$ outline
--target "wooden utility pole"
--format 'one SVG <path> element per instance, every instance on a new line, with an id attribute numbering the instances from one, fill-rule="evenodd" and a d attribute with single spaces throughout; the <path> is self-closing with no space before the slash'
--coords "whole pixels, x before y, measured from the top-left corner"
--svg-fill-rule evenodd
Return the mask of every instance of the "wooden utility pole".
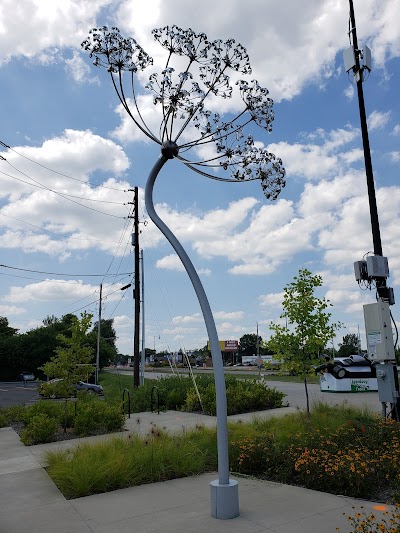
<path id="1" fill-rule="evenodd" d="M 132 234 L 132 245 L 134 249 L 134 288 L 133 292 L 134 302 L 134 347 L 133 378 L 133 383 L 134 387 L 139 387 L 140 383 L 140 359 L 141 355 L 139 346 L 140 342 L 140 271 L 140 261 L 139 238 L 139 228 L 138 205 L 138 186 L 133 189 L 129 189 L 130 192 L 134 192 L 134 197 L 133 202 L 129 202 L 129 204 L 133 204 L 133 216 L 128 217 L 134 219 L 134 230 Z"/>
<path id="2" fill-rule="evenodd" d="M 133 383 L 134 387 L 139 387 L 140 383 L 140 349 L 139 345 L 140 333 L 140 264 L 139 235 L 138 203 L 138 187 L 134 187 L 134 232 L 132 236 L 132 244 L 134 248 L 134 301 L 135 305 L 134 328 L 134 356 L 133 379 Z"/>
<path id="3" fill-rule="evenodd" d="M 100 288 L 99 307 L 98 323 L 97 334 L 97 344 L 96 361 L 95 382 L 95 384 L 98 384 L 99 375 L 99 371 L 100 349 L 100 341 L 101 323 L 102 301 L 102 284 L 100 284 Z"/>

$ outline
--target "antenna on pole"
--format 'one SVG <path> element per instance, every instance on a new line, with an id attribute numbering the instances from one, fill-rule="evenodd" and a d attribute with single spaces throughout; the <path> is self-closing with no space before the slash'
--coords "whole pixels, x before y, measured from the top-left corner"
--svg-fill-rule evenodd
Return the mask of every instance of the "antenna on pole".
<path id="1" fill-rule="evenodd" d="M 363 50 L 359 50 L 357 36 L 353 0 L 349 0 L 350 11 L 349 30 L 350 46 L 344 53 L 345 68 L 349 73 L 352 69 L 357 89 L 367 184 L 374 252 L 374 256 L 368 256 L 366 260 L 354 262 L 355 277 L 359 284 L 363 284 L 369 287 L 375 286 L 377 293 L 377 303 L 364 305 L 364 317 L 367 340 L 368 356 L 375 364 L 379 398 L 382 404 L 382 414 L 386 417 L 386 407 L 389 402 L 391 407 L 390 414 L 395 420 L 400 421 L 400 396 L 398 375 L 396 365 L 393 337 L 391 326 L 391 319 L 394 321 L 389 306 L 395 304 L 393 289 L 387 286 L 386 281 L 389 276 L 389 268 L 387 258 L 383 257 L 381 237 L 375 191 L 367 122 L 364 103 L 363 84 L 365 73 L 371 71 L 371 50 L 365 46 Z"/>

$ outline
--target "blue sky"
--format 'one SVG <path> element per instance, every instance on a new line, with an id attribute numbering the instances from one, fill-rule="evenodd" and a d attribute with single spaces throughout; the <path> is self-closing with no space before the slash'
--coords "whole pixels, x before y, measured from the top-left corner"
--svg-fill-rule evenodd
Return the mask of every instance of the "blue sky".
<path id="1" fill-rule="evenodd" d="M 159 147 L 141 136 L 121 109 L 106 70 L 95 68 L 79 46 L 93 26 L 117 25 L 125 36 L 133 36 L 154 59 L 155 69 L 162 70 L 165 59 L 150 30 L 172 24 L 206 33 L 211 40 L 233 38 L 247 48 L 255 79 L 268 88 L 274 101 L 275 120 L 270 134 L 255 126 L 251 131 L 256 141 L 281 158 L 286 169 L 287 186 L 275 202 L 266 201 L 258 182 L 232 184 L 213 181 L 192 172 L 177 161 L 168 162 L 157 179 L 154 198 L 157 210 L 183 243 L 200 275 L 214 312 L 220 339 L 238 339 L 245 333 L 255 332 L 257 321 L 263 338 L 268 338 L 270 320 L 279 320 L 283 288 L 303 266 L 323 276 L 324 288 L 320 294 L 331 300 L 333 317 L 345 324 L 335 343 L 345 334 L 360 331 L 364 343 L 362 305 L 375 299 L 373 293 L 361 291 L 353 278 L 353 263 L 372 249 L 372 242 L 356 92 L 343 67 L 342 52 L 348 45 L 348 4 L 346 0 L 250 0 L 246 3 L 230 0 L 229 7 L 206 0 L 191 6 L 182 0 L 150 0 L 145 3 L 129 0 L 19 0 L 17 8 L 12 0 L 3 0 L 0 12 L 0 63 L 2 86 L 0 140 L 11 148 L 2 147 L 0 222 L 0 263 L 14 268 L 0 267 L 0 314 L 22 331 L 38 326 L 46 316 L 86 310 L 98 316 L 99 283 L 104 283 L 103 318 L 114 318 L 121 353 L 132 353 L 133 325 L 132 291 L 119 291 L 132 278 L 124 274 L 134 271 L 131 242 L 132 220 L 126 219 L 133 194 L 126 190 L 140 187 L 140 220 L 148 220 L 142 197 L 147 175 L 159 155 Z M 372 48 L 373 69 L 364 87 L 384 254 L 388 256 L 391 273 L 390 283 L 398 297 L 400 258 L 400 188 L 398 179 L 400 159 L 400 110 L 398 100 L 400 80 L 400 5 L 398 0 L 354 0 L 359 44 Z M 170 245 L 152 224 L 142 225 L 141 242 L 144 251 L 146 298 L 146 346 L 162 351 L 204 347 L 207 337 L 193 289 Z M 155 131 L 160 117 L 149 99 L 142 98 L 142 114 Z M 234 97 L 217 110 L 232 113 L 240 111 L 240 99 Z M 145 95 L 146 71 L 140 75 L 139 93 Z"/>

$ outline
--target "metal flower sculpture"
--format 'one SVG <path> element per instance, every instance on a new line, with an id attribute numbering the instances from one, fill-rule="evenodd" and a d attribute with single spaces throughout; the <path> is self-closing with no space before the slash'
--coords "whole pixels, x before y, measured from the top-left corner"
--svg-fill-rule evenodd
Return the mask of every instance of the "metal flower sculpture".
<path id="1" fill-rule="evenodd" d="M 203 314 L 210 342 L 213 361 L 216 392 L 219 479 L 211 484 L 212 517 L 230 518 L 239 515 L 237 482 L 229 478 L 227 416 L 225 383 L 221 352 L 214 320 L 208 301 L 198 275 L 185 251 L 175 236 L 156 213 L 153 203 L 153 188 L 158 173 L 169 159 L 177 159 L 189 168 L 211 179 L 230 182 L 260 180 L 263 192 L 268 199 L 275 200 L 285 185 L 285 173 L 281 160 L 264 148 L 259 148 L 251 135 L 245 133 L 246 127 L 254 123 L 270 133 L 274 118 L 273 103 L 266 88 L 261 87 L 256 80 L 238 80 L 233 86 L 229 74 L 233 71 L 235 79 L 240 74 L 248 77 L 251 73 L 249 58 L 245 48 L 232 39 L 210 41 L 204 33 L 195 33 L 192 29 L 184 30 L 174 25 L 152 31 L 154 38 L 166 51 L 165 68 L 159 73 L 152 72 L 145 87 L 153 96 L 154 105 L 161 109 L 162 117 L 158 132 L 153 132 L 144 121 L 138 103 L 137 74 L 147 68 L 152 69 L 153 60 L 133 38 L 124 38 L 115 26 L 110 30 L 105 26 L 92 30 L 81 46 L 94 60 L 94 65 L 106 67 L 121 104 L 138 128 L 148 137 L 161 146 L 161 154 L 148 177 L 145 194 L 146 209 L 151 219 L 167 238 L 179 256 L 194 286 Z M 235 86 L 243 101 L 243 110 L 230 120 L 224 121 L 220 114 L 205 107 L 207 101 L 215 110 L 217 98 L 228 99 L 232 97 Z M 198 153 L 208 153 L 207 158 L 198 159 Z M 125 91 L 129 85 L 129 97 Z M 194 153 L 194 159 L 190 159 L 190 153 Z M 173 64 L 178 64 L 179 68 L 175 69 Z"/>

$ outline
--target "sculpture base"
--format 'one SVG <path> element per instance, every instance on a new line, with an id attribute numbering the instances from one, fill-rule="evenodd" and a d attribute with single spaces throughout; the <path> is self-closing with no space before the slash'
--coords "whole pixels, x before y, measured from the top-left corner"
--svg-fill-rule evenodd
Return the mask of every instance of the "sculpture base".
<path id="1" fill-rule="evenodd" d="M 220 485 L 219 480 L 212 481 L 210 484 L 211 492 L 211 517 L 224 520 L 235 518 L 240 515 L 239 508 L 238 483 L 236 480 L 229 479 L 229 484 Z"/>

